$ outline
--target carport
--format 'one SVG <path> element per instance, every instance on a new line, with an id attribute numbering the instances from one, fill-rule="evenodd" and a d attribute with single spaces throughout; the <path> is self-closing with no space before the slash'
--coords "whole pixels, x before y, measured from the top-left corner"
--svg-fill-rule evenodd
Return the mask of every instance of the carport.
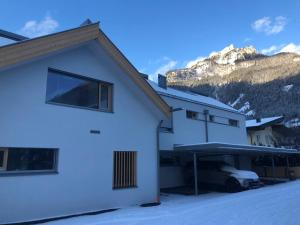
<path id="1" fill-rule="evenodd" d="M 230 155 L 235 156 L 270 156 L 272 160 L 272 174 L 275 178 L 275 169 L 274 156 L 278 155 L 279 156 L 286 156 L 286 166 L 289 170 L 289 156 L 300 154 L 300 152 L 295 149 L 290 149 L 267 147 L 263 146 L 245 145 L 222 143 L 209 142 L 211 143 L 205 143 L 182 145 L 174 145 L 174 153 L 179 154 L 183 153 L 184 154 L 192 154 L 193 158 L 194 192 L 195 195 L 198 195 L 198 174 L 197 157 L 212 156 Z"/>

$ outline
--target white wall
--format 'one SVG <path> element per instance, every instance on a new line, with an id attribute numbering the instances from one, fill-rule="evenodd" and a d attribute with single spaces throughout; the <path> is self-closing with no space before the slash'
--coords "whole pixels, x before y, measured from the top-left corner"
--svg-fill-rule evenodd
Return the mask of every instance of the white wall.
<path id="1" fill-rule="evenodd" d="M 65 52 L 8 70 L 0 72 L 0 147 L 22 147 L 59 148 L 59 155 L 58 174 L 46 175 L 0 176 L 0 224 L 4 223 L 26 221 L 119 207 L 135 204 L 156 201 L 157 194 L 156 139 L 156 129 L 159 119 L 150 109 L 148 100 L 126 79 L 127 75 L 106 55 L 103 49 L 99 48 L 96 55 L 86 47 L 80 47 Z M 45 104 L 46 84 L 48 66 L 54 68 L 114 83 L 114 113 L 109 113 Z M 123 150 L 138 151 L 137 188 L 118 190 L 112 190 L 113 150 Z M 101 135 L 90 134 L 91 129 L 101 130 Z"/>
<path id="2" fill-rule="evenodd" d="M 175 143 L 176 144 L 187 144 L 204 143 L 206 142 L 205 135 L 205 122 L 200 120 L 194 120 L 186 118 L 186 110 L 190 110 L 203 113 L 204 109 L 209 110 L 209 114 L 217 116 L 215 117 L 217 123 L 208 122 L 208 132 L 209 136 L 208 141 L 211 142 L 219 142 L 235 144 L 247 144 L 247 137 L 245 125 L 245 116 L 241 114 L 228 111 L 208 106 L 201 105 L 191 102 L 181 100 L 166 96 L 162 96 L 167 103 L 174 108 L 184 108 L 184 110 L 173 112 L 173 126 L 174 132 L 172 133 L 161 132 L 161 141 L 160 150 L 172 150 Z M 226 123 L 229 120 L 226 118 L 234 119 L 239 121 L 239 126 L 237 127 L 221 124 L 218 123 Z M 204 119 L 204 115 L 203 118 L 199 119 Z"/>

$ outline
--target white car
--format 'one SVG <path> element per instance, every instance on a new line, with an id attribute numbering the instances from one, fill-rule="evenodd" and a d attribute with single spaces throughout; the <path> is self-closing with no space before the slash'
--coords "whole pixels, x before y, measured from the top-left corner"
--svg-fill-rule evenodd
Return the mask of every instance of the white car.
<path id="1" fill-rule="evenodd" d="M 245 170 L 241 170 L 237 169 L 231 165 L 222 161 L 198 161 L 198 181 L 199 185 L 204 184 L 208 184 L 218 186 L 225 188 L 228 192 L 236 192 L 245 189 L 256 188 L 262 186 L 262 184 L 258 176 L 255 172 Z"/>

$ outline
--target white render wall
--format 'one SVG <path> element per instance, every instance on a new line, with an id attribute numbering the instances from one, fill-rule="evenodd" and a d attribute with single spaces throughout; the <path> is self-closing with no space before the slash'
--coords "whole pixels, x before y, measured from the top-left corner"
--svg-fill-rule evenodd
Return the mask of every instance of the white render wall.
<path id="1" fill-rule="evenodd" d="M 126 79 L 127 75 L 108 57 L 102 49 L 92 45 L 93 51 L 97 52 L 97 58 L 91 49 L 82 46 L 56 55 L 0 72 L 0 147 L 20 147 L 59 148 L 58 174 L 40 175 L 0 176 L 0 223 L 20 222 L 94 211 L 156 201 L 157 195 L 157 174 L 156 129 L 160 119 L 157 113 L 150 110 L 152 106 L 146 98 L 131 82 Z M 49 66 L 50 67 L 114 83 L 114 113 L 105 113 L 96 111 L 45 104 L 47 71 Z M 121 150 L 137 151 L 137 188 L 117 190 L 112 190 L 113 156 L 113 151 L 123 151 Z M 101 134 L 90 134 L 91 129 L 100 130 Z"/>
<path id="2" fill-rule="evenodd" d="M 245 125 L 245 117 L 244 115 L 209 106 L 202 105 L 191 102 L 186 101 L 172 97 L 162 95 L 163 99 L 171 106 L 174 108 L 184 108 L 184 110 L 173 112 L 173 133 L 161 132 L 160 137 L 161 141 L 160 150 L 173 150 L 174 144 L 187 144 L 204 143 L 206 142 L 205 135 L 205 122 L 200 120 L 194 120 L 186 118 L 186 110 L 190 110 L 198 112 L 203 113 L 204 110 L 209 110 L 209 114 L 216 115 L 214 116 L 226 117 L 224 118 L 220 118 L 216 117 L 216 122 L 227 122 L 227 118 L 234 119 L 239 121 L 239 126 L 237 127 L 216 123 L 208 122 L 208 142 L 219 142 L 235 144 L 247 144 L 247 137 Z M 204 115 L 199 114 L 202 118 L 199 119 L 204 119 Z"/>

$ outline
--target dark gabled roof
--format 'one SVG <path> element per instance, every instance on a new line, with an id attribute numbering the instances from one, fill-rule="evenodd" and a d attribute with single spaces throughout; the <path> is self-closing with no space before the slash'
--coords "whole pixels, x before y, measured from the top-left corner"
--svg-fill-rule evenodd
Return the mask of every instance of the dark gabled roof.
<path id="1" fill-rule="evenodd" d="M 284 117 L 282 116 L 276 116 L 278 117 L 274 117 L 262 118 L 258 120 L 257 119 L 249 120 L 246 121 L 246 128 L 249 129 L 264 128 L 273 125 L 277 125 L 283 121 L 284 119 Z"/>
<path id="2" fill-rule="evenodd" d="M 112 42 L 99 27 L 99 23 L 92 23 L 72 29 L 48 35 L 22 41 L 0 47 L 0 69 L 4 69 L 19 63 L 28 61 L 39 57 L 45 55 L 90 41 L 94 40 L 104 47 L 104 48 L 108 53 L 126 73 L 133 81 L 168 118 L 170 115 L 170 109 L 168 105 L 140 75 L 138 71 Z"/>

